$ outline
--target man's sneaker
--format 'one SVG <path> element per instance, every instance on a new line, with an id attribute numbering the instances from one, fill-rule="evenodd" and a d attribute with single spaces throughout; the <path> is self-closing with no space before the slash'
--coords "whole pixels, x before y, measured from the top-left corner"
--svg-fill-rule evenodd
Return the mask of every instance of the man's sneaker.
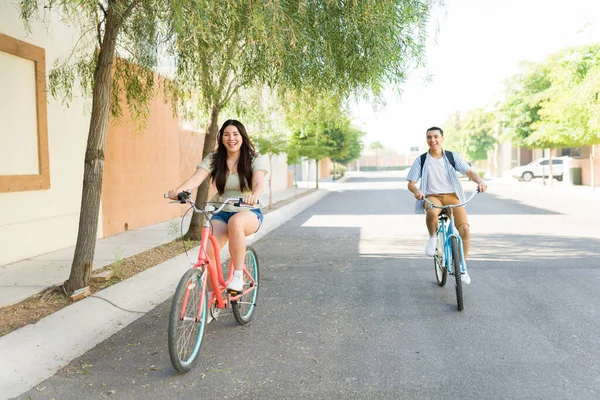
<path id="1" fill-rule="evenodd" d="M 243 275 L 241 274 L 235 274 L 235 272 L 231 282 L 227 285 L 227 289 L 230 290 L 240 292 L 244 291 L 243 290 L 243 283 L 244 285 L 243 279 Z"/>
<path id="2" fill-rule="evenodd" d="M 425 249 L 425 254 L 428 256 L 432 257 L 435 255 L 436 243 L 437 241 L 436 236 L 431 236 L 433 237 L 430 237 Z"/>
<path id="3" fill-rule="evenodd" d="M 466 271 L 461 274 L 461 281 L 463 284 L 467 284 L 467 285 L 471 283 L 471 279 L 467 271 Z"/>

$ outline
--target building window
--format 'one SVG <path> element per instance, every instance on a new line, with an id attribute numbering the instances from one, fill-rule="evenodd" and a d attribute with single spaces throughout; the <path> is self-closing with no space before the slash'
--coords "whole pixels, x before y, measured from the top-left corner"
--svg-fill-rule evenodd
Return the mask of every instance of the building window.
<path id="1" fill-rule="evenodd" d="M 0 33 L 0 192 L 11 192 L 50 189 L 50 184 L 47 123 L 45 50 L 41 48 Z"/>

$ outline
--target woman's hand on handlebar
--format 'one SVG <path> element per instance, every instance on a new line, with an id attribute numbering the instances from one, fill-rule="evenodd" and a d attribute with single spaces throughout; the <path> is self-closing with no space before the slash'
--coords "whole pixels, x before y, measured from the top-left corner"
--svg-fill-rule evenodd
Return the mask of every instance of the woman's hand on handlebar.
<path id="1" fill-rule="evenodd" d="M 424 195 L 420 190 L 418 190 L 414 193 L 414 197 L 418 200 L 423 200 L 425 196 Z"/>
<path id="2" fill-rule="evenodd" d="M 247 205 L 253 206 L 258 203 L 259 198 L 260 197 L 252 194 L 248 194 L 250 195 L 245 195 L 243 198 L 243 203 Z"/>
<path id="3" fill-rule="evenodd" d="M 178 198 L 178 194 L 183 192 L 183 190 L 171 189 L 173 190 L 169 190 L 167 194 L 168 198 L 172 199 L 173 200 L 181 200 Z M 188 190 L 187 192 L 189 192 Z"/>

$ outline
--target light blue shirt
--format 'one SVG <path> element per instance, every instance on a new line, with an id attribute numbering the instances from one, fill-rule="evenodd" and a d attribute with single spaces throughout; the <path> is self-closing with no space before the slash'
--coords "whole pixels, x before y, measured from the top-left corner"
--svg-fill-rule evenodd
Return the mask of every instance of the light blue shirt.
<path id="1" fill-rule="evenodd" d="M 415 183 L 421 180 L 419 190 L 424 193 L 427 187 L 428 177 L 428 165 L 429 153 L 425 160 L 425 163 L 421 174 L 421 156 L 417 157 L 412 166 L 407 176 L 406 180 L 415 182 Z M 444 157 L 447 175 L 450 185 L 454 188 L 454 192 L 459 198 L 460 202 L 464 202 L 466 200 L 462 186 L 459 181 L 457 176 L 446 155 L 445 150 L 443 157 Z M 465 175 L 472 167 L 455 152 L 453 152 L 456 170 Z M 425 211 L 423 204 L 425 200 L 417 200 L 415 206 L 415 213 L 424 215 Z"/>

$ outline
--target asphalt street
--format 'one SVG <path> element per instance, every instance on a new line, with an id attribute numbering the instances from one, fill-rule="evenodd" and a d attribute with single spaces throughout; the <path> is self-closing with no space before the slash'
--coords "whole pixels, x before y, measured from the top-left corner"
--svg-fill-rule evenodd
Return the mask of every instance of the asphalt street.
<path id="1" fill-rule="evenodd" d="M 473 238 L 469 270 L 473 284 L 464 287 L 465 310 L 457 313 L 453 284 L 441 288 L 436 285 L 432 259 L 423 254 L 427 237 L 423 215 L 413 214 L 414 202 L 403 178 L 390 174 L 363 174 L 338 185 L 336 190 L 254 244 L 259 256 L 261 277 L 258 307 L 251 323 L 240 328 L 228 310 L 209 325 L 198 365 L 186 375 L 177 375 L 170 364 L 167 346 L 167 327 L 170 302 L 165 302 L 19 398 L 24 399 L 149 399 L 177 398 L 296 399 L 356 399 L 600 399 L 600 320 L 599 316 L 600 250 L 595 199 L 570 199 L 568 194 L 545 195 L 537 186 L 520 183 L 490 183 L 490 192 L 476 196 L 468 208 Z"/>

